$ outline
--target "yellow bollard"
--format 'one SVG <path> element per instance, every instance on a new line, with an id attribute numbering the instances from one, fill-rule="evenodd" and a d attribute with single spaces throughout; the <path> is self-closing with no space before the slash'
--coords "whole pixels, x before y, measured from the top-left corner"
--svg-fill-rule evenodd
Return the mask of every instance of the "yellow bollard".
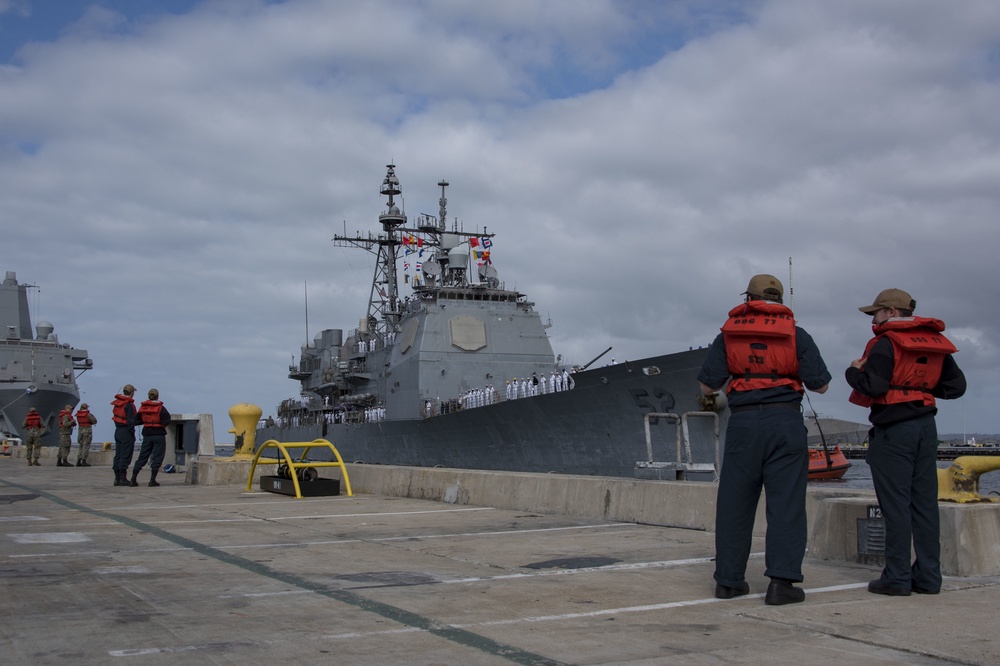
<path id="1" fill-rule="evenodd" d="M 950 467 L 945 469 L 938 469 L 938 500 L 962 503 L 989 502 L 996 502 L 1000 498 L 983 496 L 979 492 L 979 478 L 981 474 L 992 471 L 1000 470 L 1000 456 L 960 456 L 954 460 Z"/>
<path id="2" fill-rule="evenodd" d="M 236 435 L 234 455 L 253 455 L 255 450 L 255 438 L 256 428 L 262 414 L 261 408 L 255 405 L 247 403 L 241 403 L 231 407 L 228 413 L 235 427 L 227 431 Z"/>

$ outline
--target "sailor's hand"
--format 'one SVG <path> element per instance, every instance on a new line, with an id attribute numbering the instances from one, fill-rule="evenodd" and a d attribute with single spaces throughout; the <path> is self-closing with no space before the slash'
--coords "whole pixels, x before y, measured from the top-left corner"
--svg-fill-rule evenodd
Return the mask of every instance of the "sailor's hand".
<path id="1" fill-rule="evenodd" d="M 865 358 L 859 358 L 851 362 L 851 368 L 862 369 L 865 364 L 866 360 Z"/>
<path id="2" fill-rule="evenodd" d="M 717 393 L 704 394 L 698 395 L 697 401 L 702 411 L 710 412 L 711 411 L 716 411 L 716 399 L 719 394 Z"/>

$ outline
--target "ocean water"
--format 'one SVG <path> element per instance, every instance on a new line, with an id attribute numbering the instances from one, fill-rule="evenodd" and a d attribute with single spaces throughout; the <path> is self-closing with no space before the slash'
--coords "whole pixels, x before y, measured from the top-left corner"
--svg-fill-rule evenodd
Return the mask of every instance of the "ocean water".
<path id="1" fill-rule="evenodd" d="M 869 465 L 862 459 L 850 459 L 851 467 L 841 480 L 825 481 L 809 481 L 810 488 L 820 485 L 835 488 L 860 489 L 874 490 Z M 980 494 L 985 495 L 1000 496 L 1000 470 L 984 473 L 980 478 Z M 948 468 L 953 462 L 949 460 L 937 462 L 938 468 Z"/>

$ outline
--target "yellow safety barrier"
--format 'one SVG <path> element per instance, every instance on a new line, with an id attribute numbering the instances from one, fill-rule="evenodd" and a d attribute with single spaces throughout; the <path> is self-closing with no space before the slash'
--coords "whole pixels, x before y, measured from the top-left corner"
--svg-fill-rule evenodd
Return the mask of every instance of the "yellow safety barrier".
<path id="1" fill-rule="evenodd" d="M 279 442 L 275 440 L 269 440 L 262 444 L 254 457 L 250 470 L 247 486 L 247 492 L 252 490 L 254 471 L 258 464 L 265 465 L 272 464 L 279 465 L 284 463 L 291 472 L 290 476 L 296 492 L 296 498 L 302 498 L 301 488 L 296 470 L 302 468 L 339 467 L 342 472 L 344 485 L 348 496 L 353 496 L 347 471 L 342 458 L 338 451 L 328 440 L 318 439 L 311 442 Z M 331 450 L 336 460 L 327 462 L 307 460 L 306 456 L 309 450 L 317 447 L 326 447 Z M 266 458 L 261 460 L 262 453 L 267 449 L 277 449 L 282 458 Z M 294 460 L 288 449 L 303 449 L 298 460 Z"/>
<path id="2" fill-rule="evenodd" d="M 997 502 L 1000 498 L 984 496 L 979 493 L 979 478 L 982 474 L 992 471 L 1000 470 L 1000 456 L 960 456 L 954 460 L 949 468 L 937 470 L 938 476 L 938 500 L 962 503 L 991 502 Z"/>

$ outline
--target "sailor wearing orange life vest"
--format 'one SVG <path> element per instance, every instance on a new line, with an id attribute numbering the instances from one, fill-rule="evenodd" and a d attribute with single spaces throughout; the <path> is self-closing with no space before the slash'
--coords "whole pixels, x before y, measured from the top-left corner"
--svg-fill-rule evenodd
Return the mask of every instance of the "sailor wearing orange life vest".
<path id="1" fill-rule="evenodd" d="M 938 442 L 935 418 L 937 399 L 954 399 L 962 396 L 966 389 L 966 378 L 952 356 L 958 350 L 943 334 L 946 325 L 938 319 L 912 316 L 916 303 L 907 292 L 897 289 L 887 289 L 878 294 L 872 305 L 859 308 L 862 313 L 873 316 L 872 329 L 875 336 L 867 345 L 863 357 L 852 362 L 845 372 L 846 380 L 853 390 L 849 401 L 870 408 L 869 448 L 866 456 L 885 523 L 885 566 L 879 579 L 871 581 L 868 586 L 869 592 L 893 596 L 909 596 L 912 591 L 935 595 L 941 588 L 939 511 L 937 501 L 936 455 Z M 911 540 L 916 559 L 911 563 Z"/>
<path id="2" fill-rule="evenodd" d="M 72 405 L 66 405 L 64 409 L 60 411 L 58 416 L 59 436 L 59 444 L 57 456 L 57 466 L 65 466 L 70 467 L 74 466 L 67 459 L 70 452 L 72 432 L 77 423 L 73 416 Z"/>
<path id="3" fill-rule="evenodd" d="M 121 393 L 116 395 L 114 401 L 112 401 L 113 413 L 112 419 L 115 424 L 115 453 L 113 463 L 113 470 L 115 474 L 114 486 L 130 486 L 127 476 L 128 468 L 131 463 L 135 444 L 135 434 L 134 430 L 137 419 L 133 396 L 135 389 L 131 384 L 126 384 L 123 388 Z"/>
<path id="4" fill-rule="evenodd" d="M 805 497 L 808 471 L 808 452 L 806 430 L 801 410 L 801 401 L 805 388 L 818 393 L 826 392 L 831 376 L 809 333 L 796 326 L 792 311 L 782 304 L 783 288 L 779 280 L 771 275 L 755 275 L 748 285 L 745 302 L 733 309 L 711 347 L 698 377 L 703 395 L 703 409 L 721 410 L 714 397 L 728 381 L 727 396 L 731 413 L 727 428 L 723 462 L 717 494 L 715 596 L 724 600 L 750 593 L 745 576 L 751 545 L 755 514 L 762 488 L 766 496 L 765 575 L 771 578 L 765 597 L 765 604 L 778 605 L 804 601 L 804 592 L 792 584 L 804 581 L 801 569 L 807 538 Z"/>
<path id="5" fill-rule="evenodd" d="M 29 466 L 41 466 L 38 461 L 41 447 L 41 437 L 43 429 L 43 422 L 35 407 L 30 407 L 22 425 L 26 433 L 26 452 L 25 456 Z"/>
<path id="6" fill-rule="evenodd" d="M 89 411 L 89 407 L 87 403 L 82 403 L 75 415 L 78 427 L 78 458 L 76 464 L 77 467 L 91 467 L 87 460 L 92 442 L 92 426 L 97 423 L 96 417 Z"/>
<path id="7" fill-rule="evenodd" d="M 158 399 L 159 395 L 157 389 L 153 388 L 148 391 L 148 399 L 142 402 L 138 410 L 137 415 L 142 426 L 143 441 L 139 455 L 133 468 L 131 479 L 129 485 L 133 487 L 138 486 L 137 476 L 151 456 L 150 467 L 151 476 L 148 486 L 157 488 L 160 484 L 155 480 L 165 455 L 166 439 L 166 427 L 170 422 L 171 418 L 170 414 Z"/>

